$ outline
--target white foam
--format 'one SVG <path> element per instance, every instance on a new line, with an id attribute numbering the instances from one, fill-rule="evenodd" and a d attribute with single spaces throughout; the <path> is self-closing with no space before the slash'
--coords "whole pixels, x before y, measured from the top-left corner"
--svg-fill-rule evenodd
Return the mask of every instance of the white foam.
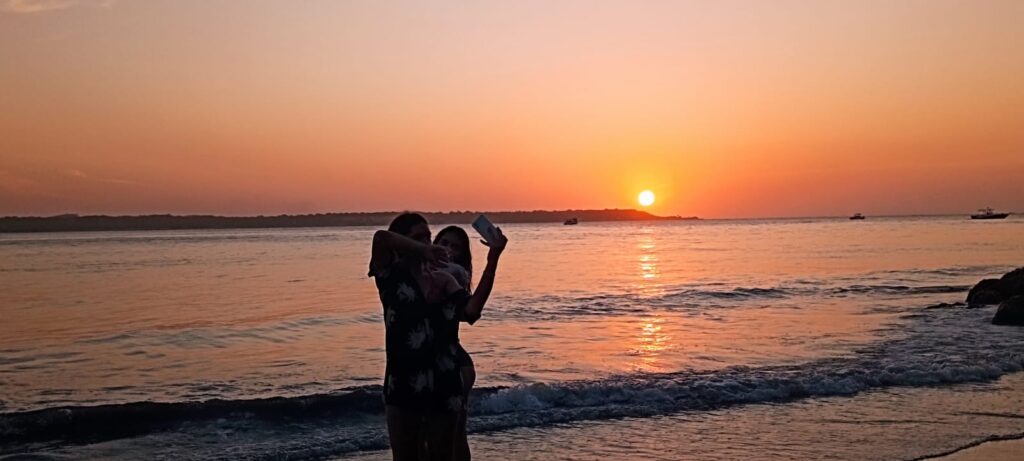
<path id="1" fill-rule="evenodd" d="M 580 419 L 625 417 L 714 408 L 738 404 L 783 401 L 806 397 L 851 395 L 875 388 L 895 386 L 932 386 L 993 380 L 1005 374 L 1024 370 L 1024 336 L 1018 328 L 991 326 L 988 321 L 992 313 L 991 309 L 952 309 L 915 317 L 901 332 L 903 337 L 862 350 L 855 357 L 825 359 L 802 364 L 754 368 L 740 367 L 711 372 L 688 372 L 623 376 L 594 381 L 523 385 L 496 391 L 476 400 L 472 409 L 476 429 L 491 429 L 562 422 Z"/>

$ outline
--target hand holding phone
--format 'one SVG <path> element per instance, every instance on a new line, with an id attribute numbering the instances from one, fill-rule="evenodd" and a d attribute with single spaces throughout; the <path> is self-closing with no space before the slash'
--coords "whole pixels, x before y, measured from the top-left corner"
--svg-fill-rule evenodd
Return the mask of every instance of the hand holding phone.
<path id="1" fill-rule="evenodd" d="M 494 242 L 498 234 L 497 229 L 491 221 L 486 216 L 481 214 L 473 221 L 472 226 L 482 237 L 485 245 L 489 245 L 492 242 Z"/>

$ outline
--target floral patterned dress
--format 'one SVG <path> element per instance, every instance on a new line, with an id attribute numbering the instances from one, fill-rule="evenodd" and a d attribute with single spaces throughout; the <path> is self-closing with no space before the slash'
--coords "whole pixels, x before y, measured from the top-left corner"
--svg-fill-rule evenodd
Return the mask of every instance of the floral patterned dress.
<path id="1" fill-rule="evenodd" d="M 463 407 L 463 384 L 456 360 L 460 348 L 458 342 L 458 312 L 463 311 L 470 295 L 464 290 L 456 291 L 437 303 L 428 303 L 412 273 L 397 264 L 392 265 L 373 274 L 383 308 L 386 334 L 386 365 L 383 394 L 385 404 L 398 406 L 404 409 L 429 413 L 456 411 Z"/>

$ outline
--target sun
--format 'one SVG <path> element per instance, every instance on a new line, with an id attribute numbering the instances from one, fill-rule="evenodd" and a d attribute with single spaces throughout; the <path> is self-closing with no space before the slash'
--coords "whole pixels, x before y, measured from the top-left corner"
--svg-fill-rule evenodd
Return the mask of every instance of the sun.
<path id="1" fill-rule="evenodd" d="M 645 190 L 640 193 L 638 197 L 638 201 L 641 206 L 647 207 L 652 205 L 655 201 L 655 194 L 649 190 Z"/>

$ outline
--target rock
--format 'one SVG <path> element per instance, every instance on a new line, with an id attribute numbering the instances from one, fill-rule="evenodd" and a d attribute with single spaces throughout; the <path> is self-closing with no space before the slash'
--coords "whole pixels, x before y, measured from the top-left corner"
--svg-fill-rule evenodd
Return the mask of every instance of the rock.
<path id="1" fill-rule="evenodd" d="M 1020 295 L 1024 295 L 1024 266 L 1007 273 L 1000 278 L 1001 287 L 1000 290 L 1005 296 L 1010 297 Z"/>
<path id="2" fill-rule="evenodd" d="M 1001 279 L 983 279 L 970 290 L 966 300 L 969 305 L 975 305 L 998 304 L 1006 298 L 1002 291 L 1003 283 Z"/>
<path id="3" fill-rule="evenodd" d="M 1006 300 L 1000 304 L 991 322 L 996 325 L 1013 325 L 1024 326 L 1024 295 L 1018 295 Z"/>

